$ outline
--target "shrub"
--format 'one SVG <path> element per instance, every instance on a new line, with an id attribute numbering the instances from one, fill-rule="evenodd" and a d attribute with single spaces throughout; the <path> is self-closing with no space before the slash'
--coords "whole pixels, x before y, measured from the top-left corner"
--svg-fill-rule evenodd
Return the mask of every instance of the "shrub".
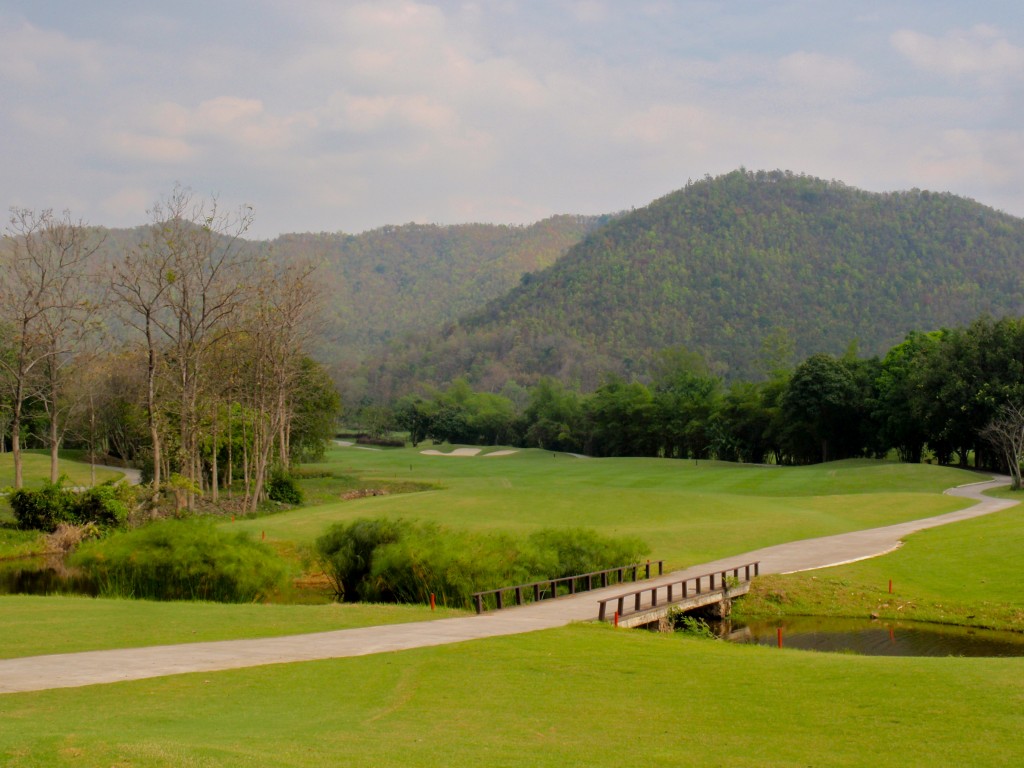
<path id="1" fill-rule="evenodd" d="M 303 500 L 303 495 L 294 478 L 288 474 L 283 472 L 274 472 L 268 483 L 267 493 L 270 500 L 288 504 L 297 505 L 301 504 Z"/>
<path id="2" fill-rule="evenodd" d="M 135 502 L 135 491 L 125 483 L 116 484 L 106 483 L 86 490 L 76 495 L 75 512 L 76 519 L 81 523 L 93 522 L 102 527 L 118 527 L 124 525 Z"/>
<path id="3" fill-rule="evenodd" d="M 611 539 L 583 529 L 544 530 L 521 542 L 506 534 L 453 531 L 435 524 L 383 519 L 362 519 L 333 526 L 315 542 L 316 552 L 339 597 L 347 601 L 426 602 L 433 593 L 442 605 L 470 607 L 473 592 L 504 586 L 550 579 L 634 563 L 648 550 L 639 540 Z"/>
<path id="4" fill-rule="evenodd" d="M 46 482 L 40 489 L 18 489 L 11 494 L 9 501 L 19 528 L 39 530 L 50 533 L 54 531 L 60 523 L 70 523 L 77 522 L 75 511 L 76 494 L 57 483 Z"/>
<path id="5" fill-rule="evenodd" d="M 19 527 L 23 529 L 33 529 L 53 533 L 60 524 L 84 525 L 92 523 L 102 527 L 117 527 L 124 524 L 134 503 L 134 490 L 126 484 L 107 483 L 78 493 L 66 488 L 59 483 L 46 483 L 39 489 L 19 489 L 11 494 L 10 503 Z"/>
<path id="6" fill-rule="evenodd" d="M 80 567 L 98 583 L 101 595 L 166 600 L 207 600 L 225 602 L 247 602 L 264 598 L 281 584 L 285 574 L 284 565 L 270 548 L 239 533 L 231 534 L 220 531 L 209 521 L 197 519 L 160 521 L 134 531 L 117 533 L 103 540 L 84 544 L 71 558 L 71 564 Z"/>
<path id="7" fill-rule="evenodd" d="M 353 602 L 369 599 L 363 593 L 365 581 L 371 570 L 375 550 L 382 545 L 397 541 L 409 524 L 401 520 L 359 518 L 349 523 L 339 523 L 332 526 L 315 541 L 315 550 L 340 600 Z"/>

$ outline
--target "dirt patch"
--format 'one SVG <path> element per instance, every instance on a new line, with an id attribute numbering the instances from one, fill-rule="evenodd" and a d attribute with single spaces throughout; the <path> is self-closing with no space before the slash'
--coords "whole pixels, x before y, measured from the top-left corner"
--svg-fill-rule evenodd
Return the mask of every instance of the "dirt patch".
<path id="1" fill-rule="evenodd" d="M 390 495 L 390 493 L 387 489 L 378 488 L 374 489 L 360 489 L 348 491 L 340 495 L 341 500 L 351 500 L 370 497 Z"/>

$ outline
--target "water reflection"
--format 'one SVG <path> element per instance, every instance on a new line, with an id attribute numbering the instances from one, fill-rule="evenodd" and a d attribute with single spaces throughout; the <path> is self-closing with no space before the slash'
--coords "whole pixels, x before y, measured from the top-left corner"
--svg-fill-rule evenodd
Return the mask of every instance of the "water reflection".
<path id="1" fill-rule="evenodd" d="M 782 647 L 798 649 L 880 656 L 928 656 L 999 657 L 1024 656 L 1024 634 L 1019 633 L 911 622 L 887 622 L 872 620 L 796 617 L 784 621 L 735 623 L 720 628 L 720 635 L 733 642 L 777 646 L 781 627 Z"/>
<path id="2" fill-rule="evenodd" d="M 0 594 L 26 594 L 37 595 L 60 594 L 73 594 L 95 596 L 99 593 L 95 582 L 88 578 L 67 568 L 59 556 L 53 557 L 31 557 L 0 561 Z"/>

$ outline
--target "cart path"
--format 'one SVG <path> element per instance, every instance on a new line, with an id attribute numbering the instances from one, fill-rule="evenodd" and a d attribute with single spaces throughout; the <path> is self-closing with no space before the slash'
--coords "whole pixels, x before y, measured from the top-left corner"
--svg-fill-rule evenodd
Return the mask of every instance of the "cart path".
<path id="1" fill-rule="evenodd" d="M 264 665 L 367 655 L 542 630 L 597 618 L 597 600 L 624 591 L 621 585 L 491 613 L 431 621 L 268 638 L 220 641 L 74 653 L 0 660 L 0 694 L 82 686 L 196 672 L 209 672 Z M 695 566 L 650 580 L 647 584 L 665 583 L 730 568 L 738 564 L 760 560 L 762 574 L 791 572 L 826 567 L 884 554 L 898 547 L 902 539 L 913 532 L 995 512 L 1018 504 L 1014 501 L 982 497 L 984 491 L 1009 484 L 1008 476 L 952 489 L 945 493 L 978 502 L 962 511 L 878 528 L 776 545 Z"/>

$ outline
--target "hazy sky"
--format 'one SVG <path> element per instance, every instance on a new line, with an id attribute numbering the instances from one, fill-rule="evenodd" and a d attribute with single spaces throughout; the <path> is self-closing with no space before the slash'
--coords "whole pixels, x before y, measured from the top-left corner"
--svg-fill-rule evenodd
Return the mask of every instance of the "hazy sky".
<path id="1" fill-rule="evenodd" d="M 963 194 L 1021 217 L 1024 211 L 1024 13 L 1015 1 L 737 1 L 517 0 L 470 2 L 247 0 L 159 2 L 140 0 L 0 0 L 0 201 L 6 206 L 67 209 L 94 224 L 129 226 L 147 222 L 147 209 L 177 182 L 229 205 L 252 204 L 259 238 L 295 231 L 359 231 L 408 221 L 529 223 L 554 213 L 602 213 L 642 206 L 694 179 L 735 169 L 789 169 L 877 191 L 917 187 Z"/>

